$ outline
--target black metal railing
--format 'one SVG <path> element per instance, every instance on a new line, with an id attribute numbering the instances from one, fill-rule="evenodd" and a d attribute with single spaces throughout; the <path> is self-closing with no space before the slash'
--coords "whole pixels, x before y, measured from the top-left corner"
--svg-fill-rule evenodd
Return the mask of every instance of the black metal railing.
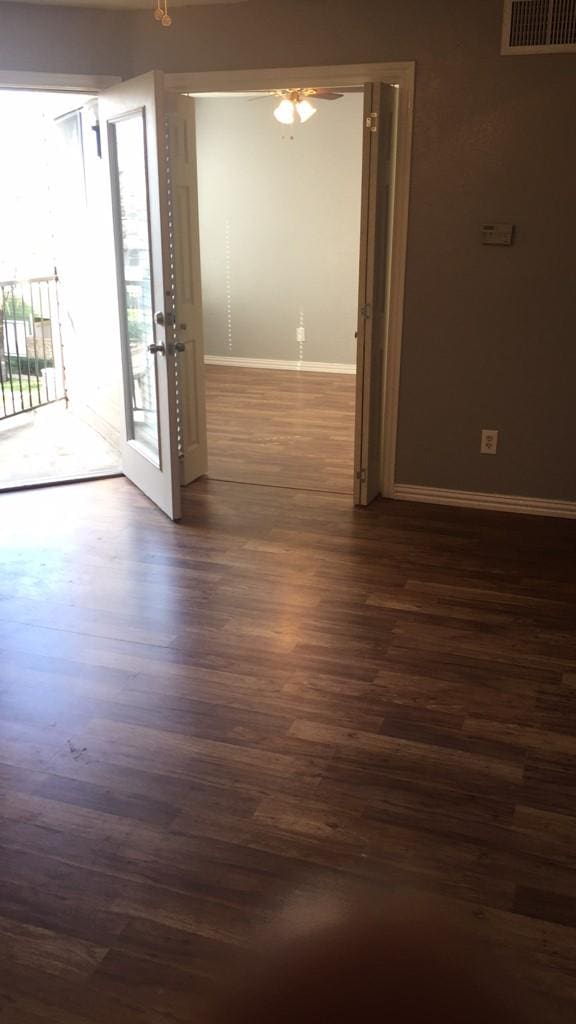
<path id="1" fill-rule="evenodd" d="M 50 276 L 0 282 L 0 419 L 8 418 L 66 398 L 61 337 L 58 310 L 58 280 L 55 274 Z"/>

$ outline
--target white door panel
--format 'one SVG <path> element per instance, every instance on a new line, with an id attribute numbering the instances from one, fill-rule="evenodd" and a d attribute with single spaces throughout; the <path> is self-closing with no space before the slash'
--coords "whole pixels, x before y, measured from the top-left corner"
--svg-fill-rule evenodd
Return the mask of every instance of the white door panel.
<path id="1" fill-rule="evenodd" d="M 100 126 L 104 156 L 109 162 L 116 251 L 119 323 L 123 365 L 124 425 L 121 453 L 124 473 L 172 519 L 180 518 L 180 479 L 177 442 L 177 410 L 173 339 L 170 327 L 173 316 L 172 269 L 165 129 L 165 95 L 161 72 L 152 72 L 110 88 L 99 96 Z"/>
<path id="2" fill-rule="evenodd" d="M 174 259 L 173 263 L 175 316 L 174 340 L 177 357 L 176 365 L 179 421 L 178 432 L 182 484 L 188 484 L 207 472 L 207 443 L 206 428 L 200 249 L 196 158 L 195 107 L 193 98 L 173 95 L 168 97 L 169 187 Z"/>

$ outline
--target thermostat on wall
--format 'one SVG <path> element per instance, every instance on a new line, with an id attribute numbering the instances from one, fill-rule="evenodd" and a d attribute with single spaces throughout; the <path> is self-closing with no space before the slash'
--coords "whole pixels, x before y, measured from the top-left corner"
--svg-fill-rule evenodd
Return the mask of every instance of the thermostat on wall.
<path id="1" fill-rule="evenodd" d="M 492 245 L 511 246 L 513 242 L 514 228 L 513 224 L 500 223 L 484 225 L 482 231 L 482 242 L 486 245 Z"/>

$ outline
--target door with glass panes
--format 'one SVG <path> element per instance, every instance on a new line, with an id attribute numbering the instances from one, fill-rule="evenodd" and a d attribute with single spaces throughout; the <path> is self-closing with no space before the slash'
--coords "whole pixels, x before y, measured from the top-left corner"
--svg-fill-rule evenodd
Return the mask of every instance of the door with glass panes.
<path id="1" fill-rule="evenodd" d="M 118 318 L 122 360 L 124 419 L 121 451 L 125 474 L 173 520 L 181 517 L 180 487 L 206 472 L 206 426 L 204 408 L 201 296 L 194 121 L 194 102 L 189 97 L 167 97 L 161 72 L 151 72 L 107 90 L 99 96 L 99 119 L 104 159 L 109 163 L 116 260 Z"/>

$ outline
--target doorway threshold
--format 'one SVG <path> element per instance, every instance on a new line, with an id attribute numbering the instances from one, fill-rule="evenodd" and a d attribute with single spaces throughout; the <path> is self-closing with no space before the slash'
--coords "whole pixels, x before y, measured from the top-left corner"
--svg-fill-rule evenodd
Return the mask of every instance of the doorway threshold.
<path id="1" fill-rule="evenodd" d="M 341 489 L 331 489 L 324 487 L 295 483 L 291 484 L 269 483 L 260 481 L 241 479 L 232 476 L 228 477 L 219 476 L 215 476 L 208 472 L 203 479 L 218 483 L 230 483 L 244 486 L 307 492 L 315 494 L 350 496 L 350 488 L 348 491 Z"/>
<path id="2" fill-rule="evenodd" d="M 0 490 L 12 490 L 119 475 L 122 471 L 119 454 L 111 444 L 61 403 L 41 408 L 0 422 Z"/>

